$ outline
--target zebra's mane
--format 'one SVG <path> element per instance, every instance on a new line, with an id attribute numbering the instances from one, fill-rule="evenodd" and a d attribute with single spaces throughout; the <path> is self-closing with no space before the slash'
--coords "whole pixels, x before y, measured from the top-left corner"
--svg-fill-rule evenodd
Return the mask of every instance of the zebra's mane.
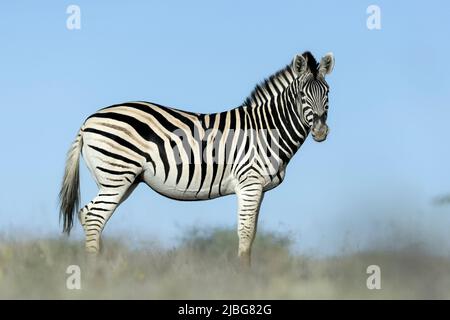
<path id="1" fill-rule="evenodd" d="M 283 68 L 264 80 L 260 83 L 256 85 L 254 89 L 244 102 L 244 105 L 248 106 L 257 105 L 259 99 L 256 97 L 263 97 L 267 101 L 272 95 L 270 85 L 276 86 L 275 82 L 277 79 L 277 83 L 282 86 L 282 90 L 285 90 L 292 82 L 296 78 L 292 70 L 291 65 L 288 64 Z M 307 51 L 302 54 L 306 60 L 308 69 L 312 73 L 314 78 L 316 78 L 318 71 L 318 64 L 311 52 Z M 286 82 L 288 83 L 286 86 Z"/>
<path id="2" fill-rule="evenodd" d="M 295 78 L 295 77 L 290 65 L 286 65 L 283 69 L 281 69 L 255 86 L 254 90 L 251 93 L 244 101 L 244 105 L 248 106 L 257 105 L 262 96 L 266 101 L 273 95 L 271 90 L 270 85 L 278 87 L 281 86 L 283 90 L 287 88 Z M 277 81 L 277 84 L 274 82 Z"/>
<path id="3" fill-rule="evenodd" d="M 318 73 L 318 69 L 319 65 L 313 55 L 308 51 L 305 52 L 301 55 L 306 59 L 307 63 L 308 70 L 312 73 L 313 77 L 316 78 Z"/>

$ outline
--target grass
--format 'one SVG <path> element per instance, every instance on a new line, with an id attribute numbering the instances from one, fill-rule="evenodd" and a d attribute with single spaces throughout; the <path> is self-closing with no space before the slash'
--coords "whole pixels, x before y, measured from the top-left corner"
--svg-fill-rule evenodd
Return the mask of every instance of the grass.
<path id="1" fill-rule="evenodd" d="M 253 252 L 253 267 L 249 270 L 241 270 L 236 260 L 237 237 L 233 230 L 217 229 L 211 232 L 189 230 L 180 241 L 180 245 L 172 249 L 164 249 L 154 243 L 144 243 L 138 246 L 129 246 L 122 239 L 104 238 L 104 252 L 94 261 L 85 256 L 82 242 L 65 239 L 3 240 L 0 245 L 0 298 L 5 299 L 200 299 L 409 299 L 450 299 L 450 259 L 429 254 L 424 249 L 387 251 L 374 250 L 323 258 L 296 254 L 291 251 L 291 242 L 288 236 L 259 231 Z M 381 267 L 381 290 L 368 290 L 366 284 L 367 277 L 366 268 L 374 264 Z M 69 265 L 78 265 L 81 269 L 81 290 L 68 290 L 66 286 L 67 277 L 66 270 Z"/>

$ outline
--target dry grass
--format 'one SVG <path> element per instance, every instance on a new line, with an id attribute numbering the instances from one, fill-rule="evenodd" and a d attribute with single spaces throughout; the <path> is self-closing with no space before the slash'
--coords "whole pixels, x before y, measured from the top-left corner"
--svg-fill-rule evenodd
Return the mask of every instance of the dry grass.
<path id="1" fill-rule="evenodd" d="M 351 298 L 374 299 L 435 299 L 450 298 L 450 259 L 431 255 L 421 250 L 371 251 L 333 257 L 321 258 L 298 255 L 291 253 L 289 237 L 260 232 L 255 243 L 253 266 L 251 270 L 243 271 L 239 269 L 235 259 L 236 237 L 234 231 L 219 229 L 209 234 L 194 230 L 186 233 L 179 246 L 171 250 L 164 249 L 153 243 L 132 247 L 117 239 L 105 238 L 105 249 L 95 262 L 87 259 L 80 242 L 61 239 L 43 239 L 16 241 L 5 239 L 0 243 L 0 299 L 21 299 L 114 299 L 118 298 L 131 299 L 296 299 L 347 299 Z M 368 290 L 366 286 L 366 267 L 373 264 L 380 265 L 382 274 L 382 290 Z M 66 267 L 76 264 L 82 269 L 81 290 L 67 290 L 66 285 Z"/>

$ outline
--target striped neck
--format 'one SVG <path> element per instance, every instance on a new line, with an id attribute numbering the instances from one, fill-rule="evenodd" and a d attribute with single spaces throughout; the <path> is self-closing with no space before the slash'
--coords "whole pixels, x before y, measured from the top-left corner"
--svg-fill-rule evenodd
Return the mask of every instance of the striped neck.
<path id="1" fill-rule="evenodd" d="M 265 80 L 261 84 L 257 85 L 251 94 L 244 102 L 243 107 L 247 107 L 254 127 L 261 129 L 275 130 L 272 136 L 278 135 L 280 155 L 283 162 L 287 163 L 303 143 L 309 133 L 309 127 L 299 107 L 299 79 L 295 77 L 290 66 L 288 65 Z"/>

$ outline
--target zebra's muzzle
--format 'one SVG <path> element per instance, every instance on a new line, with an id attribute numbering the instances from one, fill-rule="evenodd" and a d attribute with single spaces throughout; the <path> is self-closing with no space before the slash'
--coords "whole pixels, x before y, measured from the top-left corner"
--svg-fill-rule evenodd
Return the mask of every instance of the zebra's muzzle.
<path id="1" fill-rule="evenodd" d="M 324 141 L 327 137 L 329 130 L 329 128 L 326 123 L 319 118 L 314 121 L 311 131 L 313 138 L 316 142 L 320 142 Z"/>

